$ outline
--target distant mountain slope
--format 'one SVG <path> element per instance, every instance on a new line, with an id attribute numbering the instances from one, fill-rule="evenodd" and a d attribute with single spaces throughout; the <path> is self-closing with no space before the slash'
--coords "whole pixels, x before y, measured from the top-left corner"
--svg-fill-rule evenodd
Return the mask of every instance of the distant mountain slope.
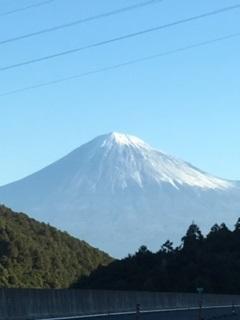
<path id="1" fill-rule="evenodd" d="M 151 249 L 156 250 L 168 237 L 178 242 L 181 235 L 189 224 L 194 220 L 205 231 L 215 222 L 225 221 L 232 224 L 238 216 L 240 211 L 240 187 L 238 183 L 214 177 L 201 171 L 188 163 L 156 150 L 138 138 L 120 133 L 111 133 L 96 138 L 88 143 L 83 145 L 65 157 L 38 172 L 19 181 L 0 188 L 0 202 L 14 208 L 28 213 L 39 220 L 47 222 L 64 229 L 115 256 L 123 256 L 136 250 L 141 244 L 145 244 Z"/>
<path id="2" fill-rule="evenodd" d="M 70 236 L 67 233 L 61 232 L 50 226 L 29 218 L 26 214 L 15 213 L 3 206 L 0 206 L 0 287 L 56 288 L 69 287 L 80 276 L 89 274 L 94 269 L 101 264 L 104 265 L 113 260 L 108 255 L 90 246 L 86 243 Z"/>

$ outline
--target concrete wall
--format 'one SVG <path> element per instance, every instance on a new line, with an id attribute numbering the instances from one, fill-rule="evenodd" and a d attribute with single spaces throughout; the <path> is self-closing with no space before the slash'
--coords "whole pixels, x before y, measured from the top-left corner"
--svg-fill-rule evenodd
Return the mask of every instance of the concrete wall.
<path id="1" fill-rule="evenodd" d="M 82 315 L 101 313 L 111 313 L 123 311 L 135 311 L 136 304 L 140 304 L 142 310 L 189 307 L 197 307 L 199 302 L 199 298 L 198 294 L 164 293 L 133 292 L 115 291 L 79 290 L 67 290 L 23 289 L 0 289 L 0 319 L 34 319 L 63 316 Z M 206 306 L 240 305 L 240 296 L 216 295 L 203 294 L 203 305 Z"/>

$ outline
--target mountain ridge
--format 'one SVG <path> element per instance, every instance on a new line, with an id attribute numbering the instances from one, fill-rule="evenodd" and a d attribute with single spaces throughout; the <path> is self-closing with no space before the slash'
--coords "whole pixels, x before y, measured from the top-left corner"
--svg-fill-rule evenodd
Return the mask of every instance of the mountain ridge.
<path id="1" fill-rule="evenodd" d="M 56 162 L 21 180 L 0 188 L 0 201 L 16 209 L 29 213 L 39 220 L 48 222 L 60 228 L 66 227 L 68 231 L 114 255 L 124 255 L 135 250 L 142 244 L 148 245 L 151 249 L 157 247 L 157 241 L 165 241 L 168 237 L 178 240 L 179 236 L 171 237 L 172 233 L 179 234 L 194 220 L 207 228 L 212 223 L 226 220 L 225 215 L 229 216 L 229 223 L 233 223 L 240 211 L 240 188 L 238 182 L 230 181 L 214 177 L 198 169 L 184 161 L 177 159 L 153 148 L 139 138 L 129 135 L 114 132 L 109 134 L 99 136 L 89 142 L 84 144 Z M 117 240 L 109 242 L 108 237 Z"/>
<path id="2" fill-rule="evenodd" d="M 31 174 L 17 180 L 0 186 L 0 188 L 8 186 L 12 184 L 17 183 L 36 174 L 41 172 L 41 171 L 46 169 L 65 159 L 79 151 L 79 149 L 98 140 L 102 140 L 102 144 L 99 145 L 103 148 L 107 146 L 107 149 L 114 147 L 114 143 L 118 145 L 122 145 L 130 147 L 142 148 L 153 151 L 165 156 L 174 161 L 178 161 L 179 163 L 183 163 L 205 175 L 209 175 L 206 171 L 201 170 L 187 161 L 183 161 L 175 156 L 172 156 L 164 152 L 152 147 L 146 143 L 142 140 L 132 135 L 120 133 L 121 132 L 110 132 L 110 133 L 99 136 L 93 139 L 88 142 L 81 145 L 80 147 L 76 148 L 65 156 L 64 156 L 50 164 L 42 168 Z M 240 181 L 237 180 L 225 179 L 220 178 L 213 175 L 210 175 L 213 178 L 218 180 L 227 182 L 231 185 L 232 184 L 240 184 Z"/>
<path id="3" fill-rule="evenodd" d="M 21 213 L 17 213 L 3 206 L 0 206 L 0 287 L 42 288 L 67 288 L 80 277 L 88 274 L 100 265 L 109 263 L 113 260 L 107 254 L 97 249 L 92 247 L 86 242 L 72 237 L 65 232 L 62 232 L 53 227 L 30 218 L 25 214 Z"/>

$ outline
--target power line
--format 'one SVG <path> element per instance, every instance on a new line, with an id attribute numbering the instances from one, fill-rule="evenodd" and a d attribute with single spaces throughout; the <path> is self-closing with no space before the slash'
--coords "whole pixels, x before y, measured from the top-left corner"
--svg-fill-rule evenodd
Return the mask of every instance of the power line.
<path id="1" fill-rule="evenodd" d="M 18 89 L 9 91 L 2 93 L 0 93 L 0 97 L 7 96 L 27 91 L 50 86 L 68 81 L 78 79 L 92 75 L 102 73 L 113 70 L 118 69 L 143 62 L 148 61 L 175 54 L 202 47 L 207 46 L 220 42 L 240 37 L 240 32 L 238 33 L 231 34 L 202 42 L 196 43 L 188 46 L 182 47 L 176 49 L 163 52 L 157 54 L 136 59 L 117 64 L 107 67 L 79 74 L 46 82 Z"/>
<path id="2" fill-rule="evenodd" d="M 119 14 L 137 9 L 161 2 L 164 0 L 149 0 L 140 3 L 129 6 L 115 10 L 96 15 L 81 19 L 77 20 L 67 23 L 58 25 L 53 27 L 47 28 L 34 32 L 25 34 L 0 41 L 0 45 L 2 45 L 17 41 L 18 41 L 29 38 L 56 31 L 71 27 L 96 20 L 100 20 L 101 19 Z"/>
<path id="3" fill-rule="evenodd" d="M 112 43 L 127 39 L 133 38 L 141 35 L 146 34 L 164 29 L 198 20 L 211 16 L 217 15 L 231 10 L 240 9 L 240 4 L 236 5 L 230 6 L 219 9 L 212 11 L 199 15 L 188 18 L 183 19 L 170 23 L 143 30 L 137 32 L 131 33 L 121 36 L 107 40 L 98 42 L 85 46 L 77 48 L 64 51 L 50 55 L 45 56 L 25 61 L 18 63 L 0 67 L 0 71 L 4 71 L 16 68 L 49 60 L 75 53 L 85 50 L 102 46 Z"/>
<path id="4" fill-rule="evenodd" d="M 0 17 L 1 17 L 13 14 L 24 11 L 26 10 L 35 8 L 46 5 L 53 2 L 54 1 L 56 0 L 46 0 L 44 1 L 43 1 L 30 5 L 23 7 L 8 11 L 1 13 L 0 12 Z"/>

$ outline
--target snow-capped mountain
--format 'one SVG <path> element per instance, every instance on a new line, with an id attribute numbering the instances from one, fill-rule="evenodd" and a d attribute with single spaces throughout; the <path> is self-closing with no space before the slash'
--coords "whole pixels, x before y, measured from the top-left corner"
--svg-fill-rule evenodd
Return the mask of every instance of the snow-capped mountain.
<path id="1" fill-rule="evenodd" d="M 108 252 L 114 256 L 122 256 L 134 251 L 143 243 L 153 250 L 159 249 L 162 243 L 167 239 L 178 241 L 193 220 L 204 230 L 208 230 L 215 222 L 235 223 L 240 214 L 240 189 L 239 182 L 227 181 L 207 174 L 187 163 L 154 149 L 143 141 L 133 136 L 117 133 L 111 133 L 96 138 L 88 143 L 83 145 L 65 157 L 34 174 L 18 181 L 0 188 L 0 202 L 5 204 L 16 210 L 23 211 L 40 220 L 48 222 L 75 235 Z"/>

